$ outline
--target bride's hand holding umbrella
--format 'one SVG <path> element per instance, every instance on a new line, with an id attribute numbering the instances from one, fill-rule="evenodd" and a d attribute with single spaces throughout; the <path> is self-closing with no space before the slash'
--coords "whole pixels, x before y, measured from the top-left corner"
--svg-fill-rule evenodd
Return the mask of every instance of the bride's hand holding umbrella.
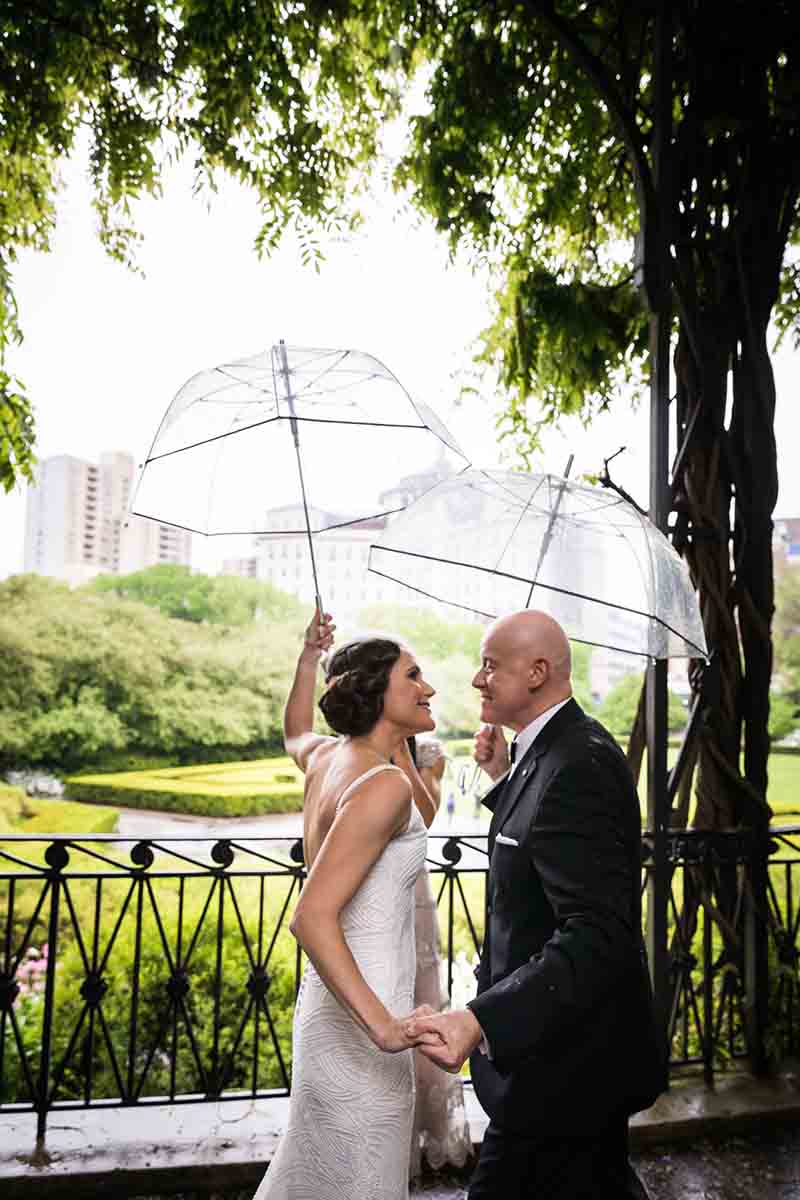
<path id="1" fill-rule="evenodd" d="M 333 646 L 335 627 L 331 613 L 320 613 L 319 608 L 315 608 L 314 614 L 304 633 L 304 645 L 302 654 L 316 665 L 320 658 Z"/>
<path id="2" fill-rule="evenodd" d="M 286 751 L 295 761 L 301 770 L 305 771 L 310 756 L 322 743 L 331 740 L 328 736 L 314 733 L 314 699 L 318 665 L 322 655 L 333 646 L 335 626 L 331 614 L 322 612 L 316 607 L 314 614 L 304 633 L 303 645 L 298 660 L 294 678 L 284 710 L 284 743 Z"/>

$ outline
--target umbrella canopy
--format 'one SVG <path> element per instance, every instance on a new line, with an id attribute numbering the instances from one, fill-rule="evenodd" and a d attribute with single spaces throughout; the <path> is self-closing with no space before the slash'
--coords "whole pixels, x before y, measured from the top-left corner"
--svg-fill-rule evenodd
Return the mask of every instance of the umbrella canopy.
<path id="1" fill-rule="evenodd" d="M 256 355 L 199 372 L 180 389 L 165 414 L 145 462 L 131 506 L 131 513 L 207 535 L 303 532 L 307 524 L 295 511 L 302 498 L 298 467 L 304 475 L 310 530 L 316 532 L 399 511 L 421 487 L 419 478 L 428 476 L 430 484 L 470 464 L 452 436 L 427 406 L 411 398 L 390 370 L 372 356 L 357 351 L 292 347 L 280 344 Z"/>
<path id="2" fill-rule="evenodd" d="M 664 535 L 642 513 L 614 493 L 555 476 L 497 470 L 470 470 L 440 483 L 390 523 L 370 552 L 369 569 L 426 596 L 489 618 L 529 607 L 545 610 L 558 620 L 571 639 L 656 658 L 706 656 L 707 648 L 699 608 L 686 566 Z"/>
<path id="3" fill-rule="evenodd" d="M 307 534 L 317 605 L 323 611 L 312 534 L 396 513 L 440 479 L 470 465 L 454 439 L 428 406 L 412 399 L 392 373 L 374 357 L 357 351 L 290 347 L 282 342 L 259 354 L 200 372 L 183 385 L 165 414 L 144 465 L 131 504 L 131 513 L 209 536 L 237 534 Z"/>

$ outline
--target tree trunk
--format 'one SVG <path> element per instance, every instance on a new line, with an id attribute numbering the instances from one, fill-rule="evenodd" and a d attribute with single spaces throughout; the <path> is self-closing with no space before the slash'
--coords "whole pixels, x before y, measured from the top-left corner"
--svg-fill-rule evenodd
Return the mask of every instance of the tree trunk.
<path id="1" fill-rule="evenodd" d="M 680 477 L 674 484 L 679 517 L 676 529 L 676 543 L 688 562 L 698 592 L 708 643 L 719 656 L 721 684 L 719 706 L 710 714 L 701 735 L 697 775 L 697 806 L 693 823 L 698 828 L 730 828 L 738 824 L 738 768 L 741 727 L 741 693 L 742 677 L 738 632 L 735 616 L 734 574 L 730 550 L 733 482 L 725 421 L 728 376 L 734 345 L 734 336 L 729 317 L 723 310 L 704 315 L 695 325 L 693 345 L 701 332 L 699 362 L 693 353 L 685 329 L 681 327 L 676 355 L 677 415 L 681 437 L 691 428 Z"/>
<path id="2" fill-rule="evenodd" d="M 739 815 L 743 823 L 757 828 L 770 818 L 766 802 L 767 786 L 769 695 L 773 661 L 771 626 L 774 607 L 774 579 L 772 557 L 772 513 L 778 497 L 777 456 L 774 429 L 776 395 L 773 370 L 767 343 L 768 322 L 776 300 L 783 245 L 776 246 L 777 212 L 772 222 L 763 220 L 763 210 L 756 222 L 737 237 L 740 328 L 733 373 L 732 450 L 737 464 L 734 548 L 739 624 L 744 670 L 741 709 L 744 727 L 744 775 L 750 787 Z M 770 197 L 761 198 L 760 210 Z"/>

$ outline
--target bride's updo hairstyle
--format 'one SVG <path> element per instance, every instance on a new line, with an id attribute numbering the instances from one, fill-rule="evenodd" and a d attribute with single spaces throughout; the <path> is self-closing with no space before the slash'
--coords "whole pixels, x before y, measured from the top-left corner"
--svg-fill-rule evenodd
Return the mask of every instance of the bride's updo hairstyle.
<path id="1" fill-rule="evenodd" d="M 327 662 L 325 678 L 327 689 L 319 700 L 319 706 L 329 725 L 335 732 L 354 737 L 363 736 L 373 728 L 381 716 L 390 674 L 402 651 L 400 643 L 388 638 L 371 636 L 353 640 L 334 652 Z"/>

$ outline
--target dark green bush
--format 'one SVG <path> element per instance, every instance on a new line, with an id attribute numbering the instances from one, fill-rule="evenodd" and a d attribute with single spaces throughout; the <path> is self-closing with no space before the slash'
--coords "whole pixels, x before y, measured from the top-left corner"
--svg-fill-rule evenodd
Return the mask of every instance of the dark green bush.
<path id="1" fill-rule="evenodd" d="M 171 984 L 171 971 L 156 921 L 146 899 L 140 946 L 136 946 L 132 904 L 112 947 L 104 975 L 105 990 L 98 1010 L 92 1019 L 81 990 L 87 977 L 74 935 L 65 927 L 57 966 L 52 1049 L 52 1071 L 66 1064 L 55 1092 L 56 1100 L 81 1099 L 89 1075 L 94 1099 L 115 1098 L 121 1094 L 114 1061 L 126 1088 L 130 1082 L 140 1097 L 167 1096 L 172 1088 L 170 1058 L 175 1037 L 175 1092 L 180 1094 L 251 1089 L 256 1023 L 248 984 L 252 969 L 236 914 L 228 903 L 224 916 L 219 996 L 215 995 L 217 910 L 216 898 L 202 923 L 177 988 Z M 291 1063 L 291 1031 L 295 991 L 295 942 L 285 927 L 269 960 L 267 1002 L 277 1042 L 287 1070 Z M 15 1003 L 15 1013 L 34 1081 L 39 1069 L 45 994 L 28 990 Z M 258 1089 L 283 1087 L 284 1078 L 264 1013 L 258 1019 L 259 1052 L 256 1076 Z M 2 1103 L 31 1101 L 30 1088 L 16 1047 L 7 1028 Z M 203 892 L 208 893 L 210 880 L 198 882 L 184 915 L 182 942 L 184 958 L 201 913 Z M 170 902 L 160 910 L 163 930 L 174 960 L 178 938 L 176 905 Z M 139 959 L 135 1047 L 129 1045 L 136 955 Z M 258 919 L 246 915 L 244 928 L 253 948 L 258 944 Z M 106 928 L 105 941 L 119 912 L 115 906 Z M 84 896 L 83 920 L 90 924 Z"/>

